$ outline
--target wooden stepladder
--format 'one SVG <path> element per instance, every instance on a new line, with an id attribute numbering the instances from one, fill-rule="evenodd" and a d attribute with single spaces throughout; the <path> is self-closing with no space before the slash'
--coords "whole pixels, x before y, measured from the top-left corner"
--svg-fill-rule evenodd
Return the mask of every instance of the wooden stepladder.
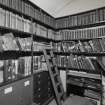
<path id="1" fill-rule="evenodd" d="M 56 63 L 56 61 L 54 57 L 53 51 L 52 50 L 46 51 L 48 50 L 43 50 L 44 55 L 45 59 L 48 69 L 51 80 L 55 94 L 57 105 L 62 105 L 62 104 L 65 99 L 65 95 L 63 87 L 60 76 Z"/>

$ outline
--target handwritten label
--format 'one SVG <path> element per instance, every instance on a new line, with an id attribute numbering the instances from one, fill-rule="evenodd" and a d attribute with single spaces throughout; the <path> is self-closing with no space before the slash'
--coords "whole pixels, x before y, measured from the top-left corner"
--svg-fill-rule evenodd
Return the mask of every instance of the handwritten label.
<path id="1" fill-rule="evenodd" d="M 4 94 L 8 94 L 12 92 L 13 88 L 14 87 L 10 87 L 8 88 L 7 88 L 4 90 Z"/>
<path id="2" fill-rule="evenodd" d="M 25 83 L 24 81 L 24 86 L 26 86 L 30 85 L 30 81 L 26 81 Z"/>

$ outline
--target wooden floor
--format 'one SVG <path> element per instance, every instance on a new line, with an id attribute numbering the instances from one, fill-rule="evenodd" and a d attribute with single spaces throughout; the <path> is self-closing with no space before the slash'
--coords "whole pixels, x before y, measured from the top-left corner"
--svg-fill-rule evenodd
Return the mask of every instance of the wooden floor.
<path id="1" fill-rule="evenodd" d="M 97 102 L 83 97 L 77 96 L 70 96 L 64 103 L 63 105 L 98 105 Z M 48 104 L 50 105 L 57 105 L 55 100 L 54 100 L 50 103 Z"/>

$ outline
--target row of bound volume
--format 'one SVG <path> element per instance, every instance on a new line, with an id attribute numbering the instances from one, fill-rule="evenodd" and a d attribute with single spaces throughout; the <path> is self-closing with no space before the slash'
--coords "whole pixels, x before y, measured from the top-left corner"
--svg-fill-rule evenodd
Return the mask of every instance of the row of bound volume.
<path id="1" fill-rule="evenodd" d="M 0 8 L 0 17 L 1 21 L 0 22 L 0 26 L 3 27 L 17 30 L 18 32 L 18 30 L 21 31 L 29 33 L 33 33 L 34 35 L 37 34 L 35 35 L 40 36 L 50 39 L 57 39 L 55 38 L 57 33 L 57 32 L 54 31 L 45 27 L 35 23 L 36 22 L 32 22 L 29 20 L 24 18 L 24 17 L 17 14 L 15 14 L 11 12 L 7 11 L 4 9 Z"/>
<path id="2" fill-rule="evenodd" d="M 96 68 L 100 68 L 97 66 L 97 63 L 95 59 L 96 58 L 92 58 L 81 56 L 74 55 L 70 54 L 72 55 L 65 57 L 67 56 L 57 56 L 56 61 L 58 66 L 62 67 L 66 67 L 74 69 L 72 68 L 77 69 L 79 70 L 80 68 L 80 70 L 83 69 L 85 73 L 86 72 L 88 71 L 86 70 L 94 71 L 98 71 L 96 70 L 100 71 Z"/>
<path id="3" fill-rule="evenodd" d="M 27 76 L 31 75 L 31 57 L 21 57 L 17 59 L 2 60 L 0 60 L 0 83 L 7 82 L 19 79 L 24 77 Z"/>
<path id="4" fill-rule="evenodd" d="M 74 41 L 64 42 L 60 43 L 62 42 L 54 44 L 53 47 L 54 51 L 63 52 L 81 52 L 94 53 L 94 52 L 99 53 L 105 52 L 105 38 L 103 37 L 104 38 L 94 39 L 93 39 L 85 41 Z"/>
<path id="5" fill-rule="evenodd" d="M 103 25 L 104 26 L 100 26 L 89 28 L 80 29 L 74 30 L 65 30 L 59 31 L 60 36 L 61 34 L 61 39 L 64 40 L 78 40 L 87 39 L 91 39 L 103 37 L 105 36 L 105 26 Z"/>
<path id="6" fill-rule="evenodd" d="M 68 28 L 78 26 L 82 26 L 94 24 L 98 23 L 105 22 L 105 8 L 103 8 L 94 10 L 84 13 L 75 15 L 71 15 L 63 18 L 64 17 L 56 19 L 56 27 L 57 29 L 64 28 Z"/>
<path id="7" fill-rule="evenodd" d="M 42 11 L 40 10 L 42 9 L 40 9 L 36 7 L 36 8 L 32 5 L 31 4 L 26 2 L 23 0 L 0 0 L 0 4 L 13 9 L 21 13 L 22 14 L 24 14 L 33 18 L 39 21 L 48 25 L 52 27 L 54 27 L 55 23 L 55 19 L 49 15 L 48 15 Z"/>

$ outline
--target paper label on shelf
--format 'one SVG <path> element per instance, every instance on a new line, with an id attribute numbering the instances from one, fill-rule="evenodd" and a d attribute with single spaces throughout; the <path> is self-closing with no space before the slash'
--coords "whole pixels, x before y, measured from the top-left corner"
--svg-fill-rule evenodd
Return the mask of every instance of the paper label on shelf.
<path id="1" fill-rule="evenodd" d="M 26 86 L 30 85 L 30 81 L 26 81 L 25 83 L 24 81 L 24 86 Z"/>
<path id="2" fill-rule="evenodd" d="M 14 87 L 10 87 L 8 88 L 7 88 L 4 90 L 4 94 L 8 94 L 12 92 L 13 88 Z"/>

